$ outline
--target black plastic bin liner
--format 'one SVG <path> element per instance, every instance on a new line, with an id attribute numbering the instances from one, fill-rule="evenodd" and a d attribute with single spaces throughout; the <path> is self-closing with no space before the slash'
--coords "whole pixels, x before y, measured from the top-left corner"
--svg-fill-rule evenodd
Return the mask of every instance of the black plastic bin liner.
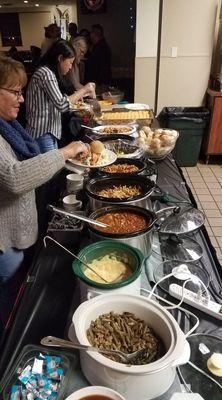
<path id="1" fill-rule="evenodd" d="M 208 121 L 209 117 L 209 111 L 207 108 L 203 107 L 164 107 L 158 117 L 158 120 L 162 121 L 173 120 L 187 120 L 192 121 L 196 123 L 201 123 L 204 121 Z"/>

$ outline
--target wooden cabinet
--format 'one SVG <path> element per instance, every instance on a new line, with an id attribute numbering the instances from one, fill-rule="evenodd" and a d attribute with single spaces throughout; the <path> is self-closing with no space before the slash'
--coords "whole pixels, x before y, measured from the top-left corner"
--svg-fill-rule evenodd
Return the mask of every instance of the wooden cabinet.
<path id="1" fill-rule="evenodd" d="M 211 113 L 209 126 L 207 134 L 204 141 L 204 151 L 208 161 L 210 155 L 218 155 L 222 154 L 222 92 L 219 92 L 209 89 L 207 91 L 207 103 L 206 105 L 210 112 Z"/>

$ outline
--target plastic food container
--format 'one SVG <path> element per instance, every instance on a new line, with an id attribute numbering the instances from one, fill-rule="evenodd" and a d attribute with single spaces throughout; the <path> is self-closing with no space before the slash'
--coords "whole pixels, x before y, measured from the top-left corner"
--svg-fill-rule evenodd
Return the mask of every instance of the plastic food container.
<path id="1" fill-rule="evenodd" d="M 144 150 L 133 142 L 128 141 L 130 140 L 123 139 L 125 140 L 118 139 L 116 140 L 108 140 L 104 143 L 105 147 L 114 152 L 117 156 L 117 158 L 138 158 L 143 156 L 144 154 Z"/>
<path id="2" fill-rule="evenodd" d="M 24 369 L 29 365 L 33 366 L 35 358 L 39 356 L 40 353 L 45 356 L 47 355 L 52 356 L 57 356 L 61 357 L 60 368 L 64 371 L 61 379 L 59 388 L 58 395 L 54 400 L 63 400 L 66 396 L 66 391 L 67 385 L 70 375 L 71 367 L 71 363 L 69 358 L 65 355 L 59 349 L 55 349 L 51 350 L 45 347 L 32 345 L 26 345 L 23 349 L 16 361 L 13 367 L 9 373 L 7 378 L 4 383 L 4 387 L 0 389 L 2 389 L 3 396 L 3 400 L 9 400 L 12 386 L 17 384 L 21 386 L 23 385 L 18 379 Z"/>
<path id="3" fill-rule="evenodd" d="M 103 100 L 108 100 L 112 102 L 112 104 L 116 104 L 123 100 L 124 96 L 124 92 L 118 91 L 114 91 L 116 92 L 104 92 L 102 95 Z"/>
<path id="4" fill-rule="evenodd" d="M 179 134 L 176 130 L 168 129 L 164 129 L 160 128 L 160 129 L 153 130 L 147 126 L 143 126 L 139 131 L 139 136 L 136 142 L 145 152 L 150 159 L 159 160 L 165 158 L 174 148 L 179 135 Z"/>

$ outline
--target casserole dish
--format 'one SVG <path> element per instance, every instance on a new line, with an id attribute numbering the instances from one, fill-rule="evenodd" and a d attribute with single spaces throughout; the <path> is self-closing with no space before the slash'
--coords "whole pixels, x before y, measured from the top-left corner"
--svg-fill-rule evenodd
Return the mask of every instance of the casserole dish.
<path id="1" fill-rule="evenodd" d="M 83 303 L 78 307 L 73 316 L 73 321 L 76 337 L 79 343 L 89 345 L 86 332 L 92 321 L 102 315 L 112 311 L 116 313 L 130 312 L 147 323 L 160 338 L 163 342 L 165 347 L 165 352 L 163 356 L 157 360 L 148 364 L 142 365 L 132 365 L 130 366 L 116 362 L 100 354 L 88 351 L 80 352 L 80 359 L 82 370 L 89 382 L 93 385 L 102 385 L 107 386 L 117 391 L 129 400 L 133 400 L 137 399 L 144 400 L 153 399 L 161 395 L 167 391 L 173 382 L 176 374 L 176 367 L 187 362 L 190 355 L 190 348 L 184 334 L 170 313 L 155 301 L 141 296 L 122 294 L 104 294 Z"/>
<path id="2" fill-rule="evenodd" d="M 123 227 L 124 221 L 123 216 L 126 220 L 128 217 L 128 223 L 133 224 L 129 217 L 137 216 L 141 217 L 145 222 L 146 226 L 141 229 L 129 232 L 130 231 L 124 233 L 122 228 L 120 232 L 112 233 L 108 232 L 104 229 L 89 224 L 89 228 L 91 239 L 95 241 L 107 239 L 111 240 L 115 240 L 120 242 L 125 243 L 138 249 L 142 252 L 144 256 L 148 257 L 152 251 L 152 246 L 154 229 L 154 225 L 157 220 L 155 213 L 149 210 L 145 209 L 141 207 L 123 205 L 121 206 L 114 206 L 104 207 L 97 210 L 90 214 L 90 218 L 95 220 L 106 217 L 107 217 L 109 222 L 113 216 L 115 225 Z M 122 218 L 118 222 L 118 217 Z"/>
<path id="3" fill-rule="evenodd" d="M 91 179 L 86 183 L 85 187 L 86 193 L 89 199 L 90 210 L 96 210 L 104 206 L 111 205 L 126 205 L 135 205 L 146 208 L 151 209 L 151 201 L 149 197 L 152 193 L 155 186 L 155 183 L 148 178 L 144 176 L 138 175 L 139 176 L 133 175 L 130 179 L 130 184 L 126 179 L 126 177 L 123 173 L 122 175 L 111 177 L 100 177 Z M 112 188 L 123 188 L 124 186 L 127 190 L 133 188 L 132 193 L 136 193 L 135 195 L 133 194 L 127 198 L 120 198 L 109 196 L 110 197 L 105 197 L 99 194 L 99 193 L 103 191 L 112 190 Z"/>
<path id="4" fill-rule="evenodd" d="M 116 255 L 119 257 L 127 258 L 129 264 L 132 272 L 130 276 L 115 282 L 109 283 L 104 283 L 93 280 L 84 273 L 86 269 L 80 261 L 76 259 L 72 264 L 72 267 L 75 274 L 80 280 L 80 291 L 81 301 L 87 300 L 99 294 L 110 293 L 125 293 L 140 294 L 141 280 L 141 273 L 143 261 L 143 254 L 137 249 L 132 247 L 127 244 L 109 240 L 104 241 L 100 241 L 84 247 L 78 254 L 79 258 L 89 264 L 96 259 L 100 259 L 108 254 Z"/>

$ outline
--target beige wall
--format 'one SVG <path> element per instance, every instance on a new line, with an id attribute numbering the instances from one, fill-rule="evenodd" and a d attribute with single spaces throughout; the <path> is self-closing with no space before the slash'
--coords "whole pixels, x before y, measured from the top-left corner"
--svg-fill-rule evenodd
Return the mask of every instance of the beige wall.
<path id="1" fill-rule="evenodd" d="M 34 13 L 19 13 L 20 26 L 23 46 L 17 49 L 29 50 L 31 44 L 36 46 L 41 47 L 41 43 L 44 37 L 44 27 L 51 23 L 51 14 L 50 10 L 42 12 Z"/>
<path id="2" fill-rule="evenodd" d="M 19 16 L 21 32 L 23 46 L 17 48 L 20 50 L 30 50 L 30 45 L 34 45 L 40 47 L 42 41 L 44 37 L 44 26 L 46 26 L 52 22 L 54 22 L 54 16 L 56 17 L 58 25 L 59 23 L 58 13 L 55 6 L 49 6 L 47 7 L 42 7 L 37 10 L 34 8 L 29 8 L 28 11 L 23 8 L 19 9 L 11 9 L 6 12 L 18 12 Z M 77 1 L 73 0 L 72 6 L 57 6 L 62 12 L 67 8 L 69 13 L 70 22 L 77 22 L 77 17 L 76 2 Z M 0 51 L 6 51 L 11 47 L 3 47 L 0 39 Z"/>
<path id="3" fill-rule="evenodd" d="M 154 108 L 155 93 L 156 71 L 156 57 L 137 57 L 135 63 L 135 102 L 144 103 L 149 104 L 152 109 Z"/>
<path id="4" fill-rule="evenodd" d="M 136 49 L 135 72 L 135 84 L 134 82 L 135 93 L 134 98 L 136 102 L 149 104 L 154 109 L 155 97 L 156 69 L 157 57 L 158 24 L 159 6 L 159 0 L 137 0 L 136 38 Z"/>
<path id="5" fill-rule="evenodd" d="M 214 35 L 217 6 L 218 0 L 164 0 L 162 31 L 160 69 L 158 103 L 158 112 L 165 106 L 200 106 L 203 102 L 210 74 L 211 62 L 214 40 Z M 172 47 L 176 47 L 177 57 L 172 57 Z"/>
<path id="6" fill-rule="evenodd" d="M 158 98 L 158 112 L 165 106 L 201 106 L 209 80 L 213 47 L 217 7 L 221 0 L 164 0 L 163 7 L 161 45 L 159 85 Z M 150 83 L 150 75 L 154 76 L 153 64 L 148 63 L 144 57 L 139 63 L 136 61 L 135 101 L 146 102 L 153 106 L 155 93 L 153 91 L 153 85 L 149 87 Z M 153 0 L 138 0 L 137 7 L 146 7 L 147 19 L 149 16 L 149 9 L 153 10 Z M 172 57 L 172 47 L 176 48 L 176 57 Z M 136 38 L 146 44 L 143 36 Z M 137 10 L 138 15 L 143 14 Z M 153 28 L 153 34 L 156 34 Z"/>
<path id="7" fill-rule="evenodd" d="M 159 2 L 159 0 L 137 0 L 137 10 L 136 33 L 136 57 L 156 57 L 157 53 L 158 26 Z"/>

